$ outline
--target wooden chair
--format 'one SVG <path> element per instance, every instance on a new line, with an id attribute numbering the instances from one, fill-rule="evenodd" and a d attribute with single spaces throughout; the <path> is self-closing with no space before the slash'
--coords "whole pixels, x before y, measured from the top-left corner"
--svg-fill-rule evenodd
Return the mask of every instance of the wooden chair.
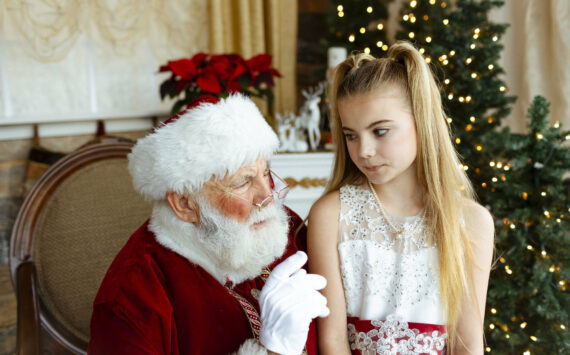
<path id="1" fill-rule="evenodd" d="M 16 219 L 11 237 L 10 252 L 10 270 L 18 301 L 17 354 L 85 354 L 89 338 L 89 325 L 94 298 L 106 271 L 114 257 L 132 233 L 150 216 L 151 204 L 145 201 L 134 191 L 127 168 L 127 155 L 131 150 L 134 142 L 118 139 L 104 139 L 85 146 L 59 160 L 39 179 L 27 196 Z"/>

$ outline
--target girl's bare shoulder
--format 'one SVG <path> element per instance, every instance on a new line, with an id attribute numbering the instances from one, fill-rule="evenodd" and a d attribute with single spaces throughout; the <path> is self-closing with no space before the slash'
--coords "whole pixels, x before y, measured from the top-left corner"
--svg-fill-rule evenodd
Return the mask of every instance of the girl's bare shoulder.
<path id="1" fill-rule="evenodd" d="M 338 215 L 340 208 L 340 195 L 339 190 L 335 190 L 326 194 L 321 197 L 315 202 L 311 208 L 309 215 L 309 220 L 314 219 L 329 218 L 334 215 Z"/>
<path id="2" fill-rule="evenodd" d="M 309 213 L 308 220 L 308 237 L 310 241 L 326 242 L 338 240 L 338 225 L 340 209 L 339 190 L 327 193 L 316 201 L 313 205 Z"/>
<path id="3" fill-rule="evenodd" d="M 494 238 L 494 221 L 492 216 L 488 209 L 476 202 L 471 200 L 465 200 L 462 211 L 466 229 L 472 240 L 476 240 L 485 243 L 492 243 Z"/>

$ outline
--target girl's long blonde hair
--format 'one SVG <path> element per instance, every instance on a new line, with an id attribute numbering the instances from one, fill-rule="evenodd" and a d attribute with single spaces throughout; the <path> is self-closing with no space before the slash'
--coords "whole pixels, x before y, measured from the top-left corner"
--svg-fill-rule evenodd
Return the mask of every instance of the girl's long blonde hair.
<path id="1" fill-rule="evenodd" d="M 462 218 L 461 212 L 466 198 L 474 200 L 473 189 L 460 163 L 457 153 L 452 143 L 438 88 L 432 73 L 422 56 L 413 45 L 407 42 L 398 42 L 390 47 L 386 57 L 377 59 L 368 54 L 354 54 L 338 65 L 333 74 L 333 83 L 329 94 L 331 105 L 330 121 L 335 149 L 335 159 L 332 175 L 325 192 L 336 190 L 345 185 L 365 182 L 365 177 L 349 157 L 337 104 L 344 98 L 384 89 L 393 85 L 400 87 L 405 92 L 411 105 L 417 133 L 417 175 L 420 183 L 426 192 L 425 201 L 426 217 L 429 234 L 437 244 L 440 275 L 440 289 L 442 306 L 444 310 L 449 341 L 448 345 L 452 350 L 457 340 L 456 329 L 460 308 L 465 297 L 470 297 L 472 293 L 468 269 L 472 266 L 473 258 L 469 238 L 461 222 Z"/>

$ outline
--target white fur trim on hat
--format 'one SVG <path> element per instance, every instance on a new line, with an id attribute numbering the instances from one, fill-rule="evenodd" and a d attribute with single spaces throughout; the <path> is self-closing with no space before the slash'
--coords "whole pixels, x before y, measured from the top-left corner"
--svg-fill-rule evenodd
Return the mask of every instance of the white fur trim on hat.
<path id="1" fill-rule="evenodd" d="M 183 113 L 179 118 L 163 126 L 137 142 L 129 156 L 129 171 L 132 176 L 135 189 L 149 200 L 164 200 L 167 191 L 173 191 L 182 194 L 186 190 L 191 192 L 200 190 L 202 185 L 213 176 L 221 178 L 227 173 L 231 175 L 244 165 L 250 164 L 259 159 L 269 159 L 278 148 L 279 142 L 275 133 L 267 123 L 257 107 L 250 99 L 240 94 L 234 94 L 214 104 L 204 103 Z"/>

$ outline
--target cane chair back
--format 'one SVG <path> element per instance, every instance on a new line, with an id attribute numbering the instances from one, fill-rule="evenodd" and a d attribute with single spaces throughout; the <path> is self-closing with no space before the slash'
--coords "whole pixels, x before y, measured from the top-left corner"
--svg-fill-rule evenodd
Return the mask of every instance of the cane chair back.
<path id="1" fill-rule="evenodd" d="M 18 324 L 17 345 L 19 353 L 86 353 L 89 337 L 89 325 L 94 297 L 110 263 L 131 234 L 151 215 L 151 204 L 145 201 L 134 191 L 127 168 L 127 156 L 134 142 L 117 139 L 108 139 L 89 144 L 62 158 L 49 169 L 38 181 L 27 196 L 17 217 L 12 234 L 10 253 L 11 272 L 18 299 Z"/>

